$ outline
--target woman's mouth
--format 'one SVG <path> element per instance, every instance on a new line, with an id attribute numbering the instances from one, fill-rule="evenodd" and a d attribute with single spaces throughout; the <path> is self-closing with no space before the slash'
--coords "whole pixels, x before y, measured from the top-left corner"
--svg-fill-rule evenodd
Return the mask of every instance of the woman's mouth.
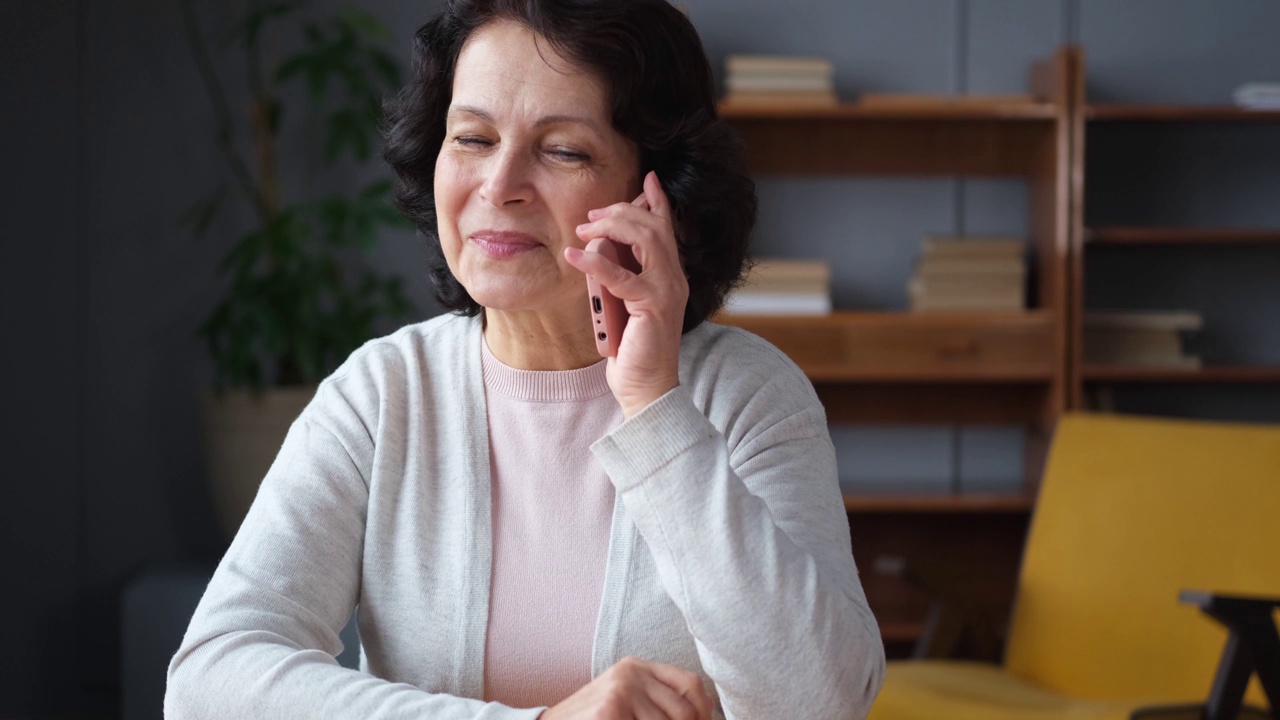
<path id="1" fill-rule="evenodd" d="M 519 232 L 485 230 L 471 234 L 468 239 L 478 246 L 489 256 L 496 259 L 505 259 L 539 248 L 542 244 L 533 237 Z"/>

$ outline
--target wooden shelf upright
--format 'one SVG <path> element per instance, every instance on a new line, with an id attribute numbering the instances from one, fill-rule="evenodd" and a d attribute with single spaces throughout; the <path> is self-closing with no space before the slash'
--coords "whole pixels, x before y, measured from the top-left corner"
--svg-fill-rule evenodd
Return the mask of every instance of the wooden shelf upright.
<path id="1" fill-rule="evenodd" d="M 1091 364 L 1085 360 L 1084 317 L 1088 301 L 1085 296 L 1086 256 L 1113 247 L 1141 248 L 1155 254 L 1168 247 L 1205 246 L 1209 247 L 1280 246 L 1280 227 L 1176 227 L 1154 226 L 1092 226 L 1087 223 L 1085 189 L 1089 174 L 1085 156 L 1091 127 L 1120 124 L 1169 125 L 1271 125 L 1280 133 L 1280 110 L 1258 110 L 1229 106 L 1161 104 L 1091 104 L 1087 101 L 1084 55 L 1076 50 L 1076 69 L 1071 86 L 1072 123 L 1071 224 L 1069 342 L 1070 349 L 1068 407 L 1091 409 L 1091 391 L 1111 386 L 1138 384 L 1280 384 L 1280 366 L 1207 365 L 1197 369 L 1179 369 Z"/>
<path id="2" fill-rule="evenodd" d="M 1028 234 L 1035 258 L 1032 309 L 1024 312 L 913 313 L 841 311 L 825 317 L 717 316 L 718 321 L 738 325 L 766 338 L 791 356 L 811 378 L 833 423 L 916 424 L 959 423 L 1021 425 L 1028 428 L 1026 479 L 1021 493 L 1005 496 L 856 495 L 844 498 L 865 589 L 889 640 L 910 641 L 922 627 L 929 599 L 897 578 L 873 573 L 876 559 L 896 555 L 965 565 L 994 607 L 1007 610 L 1049 436 L 1068 399 L 1069 260 L 1072 86 L 1077 59 L 1074 49 L 1064 48 L 1030 70 L 1031 102 L 975 103 L 923 102 L 847 104 L 827 108 L 721 107 L 721 114 L 744 139 L 752 172 L 758 176 L 877 176 L 1000 177 L 1024 179 L 1028 187 Z"/>

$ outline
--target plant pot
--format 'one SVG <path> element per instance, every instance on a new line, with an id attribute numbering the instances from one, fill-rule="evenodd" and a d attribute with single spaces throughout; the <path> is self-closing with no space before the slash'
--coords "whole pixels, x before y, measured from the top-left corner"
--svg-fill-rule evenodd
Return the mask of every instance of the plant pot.
<path id="1" fill-rule="evenodd" d="M 201 393 L 200 405 L 207 474 L 217 519 L 227 541 L 233 539 L 250 507 L 262 480 L 278 454 L 289 428 L 317 391 L 315 386 L 268 388 L 257 394 L 236 388 L 219 394 L 208 388 Z"/>

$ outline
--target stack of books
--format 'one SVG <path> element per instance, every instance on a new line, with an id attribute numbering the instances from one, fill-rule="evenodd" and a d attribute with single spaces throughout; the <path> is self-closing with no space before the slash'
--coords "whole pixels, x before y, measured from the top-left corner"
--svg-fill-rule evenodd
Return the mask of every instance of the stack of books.
<path id="1" fill-rule="evenodd" d="M 824 107 L 839 104 L 834 88 L 834 70 L 832 62 L 824 58 L 808 57 L 754 55 L 729 55 L 726 60 L 726 86 L 725 105 L 756 107 L 763 106 L 771 107 L 786 106 Z"/>
<path id="2" fill-rule="evenodd" d="M 748 274 L 745 283 L 731 293 L 722 312 L 734 315 L 826 315 L 832 312 L 830 266 L 823 260 L 810 260 L 759 259 Z"/>
<path id="3" fill-rule="evenodd" d="M 1203 316 L 1199 313 L 1184 311 L 1161 312 L 1147 311 L 1089 311 L 1084 316 L 1084 351 L 1086 363 L 1107 364 L 1193 370 L 1201 367 L 1201 359 L 1185 352 L 1184 341 L 1190 333 L 1203 328 Z"/>
<path id="4" fill-rule="evenodd" d="M 1265 110 L 1280 110 L 1280 83 L 1250 82 L 1237 87 L 1233 92 L 1233 99 L 1238 106 L 1248 109 Z"/>
<path id="5" fill-rule="evenodd" d="M 919 312 L 942 311 L 1015 311 L 1024 309 L 1026 302 L 1026 266 L 1024 244 L 1021 239 L 1001 236 L 956 236 L 936 235 L 927 237 L 922 244 L 922 253 L 908 287 L 911 310 Z"/>

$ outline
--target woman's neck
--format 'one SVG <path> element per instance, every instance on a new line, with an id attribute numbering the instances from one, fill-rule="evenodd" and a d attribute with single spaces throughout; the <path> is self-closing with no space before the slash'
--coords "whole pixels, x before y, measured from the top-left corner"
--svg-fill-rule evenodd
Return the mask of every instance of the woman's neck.
<path id="1" fill-rule="evenodd" d="M 586 304 L 581 304 L 572 311 L 556 315 L 532 311 L 508 311 L 484 309 L 484 340 L 493 356 L 507 366 L 524 370 L 572 370 L 598 363 L 602 359 L 596 348 L 591 332 L 590 316 Z"/>

